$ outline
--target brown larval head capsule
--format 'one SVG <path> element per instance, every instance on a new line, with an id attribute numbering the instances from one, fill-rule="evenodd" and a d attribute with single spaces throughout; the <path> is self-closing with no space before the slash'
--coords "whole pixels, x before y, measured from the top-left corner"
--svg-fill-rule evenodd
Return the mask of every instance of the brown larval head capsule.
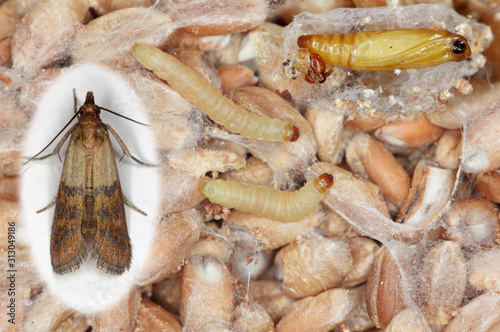
<path id="1" fill-rule="evenodd" d="M 293 142 L 297 141 L 300 136 L 300 132 L 298 128 L 297 127 L 290 124 L 286 124 L 284 134 L 284 140 L 285 142 L 290 141 L 288 142 Z"/>
<path id="2" fill-rule="evenodd" d="M 314 180 L 314 185 L 316 189 L 319 193 L 325 193 L 327 189 L 331 187 L 333 184 L 333 176 L 327 173 L 323 173 L 315 179 Z"/>

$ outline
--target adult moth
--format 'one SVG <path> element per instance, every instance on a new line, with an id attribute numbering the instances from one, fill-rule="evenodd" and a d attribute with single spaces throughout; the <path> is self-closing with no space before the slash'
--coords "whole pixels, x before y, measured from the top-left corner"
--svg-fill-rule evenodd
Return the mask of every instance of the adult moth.
<path id="1" fill-rule="evenodd" d="M 220 90 L 216 88 L 201 75 L 169 54 L 163 52 L 159 49 L 145 44 L 135 44 L 132 48 L 132 53 L 141 64 L 146 68 L 153 71 L 157 76 L 166 81 L 185 98 L 191 102 L 199 109 L 217 123 L 223 125 L 231 132 L 255 139 L 276 142 L 293 142 L 299 138 L 299 131 L 297 127 L 283 121 L 252 113 L 237 105 L 230 99 L 224 96 Z"/>
<path id="2" fill-rule="evenodd" d="M 312 54 L 318 55 L 328 64 L 345 66 L 355 70 L 373 71 L 401 69 L 413 69 L 434 66 L 450 61 L 456 61 L 465 59 L 471 55 L 471 49 L 465 37 L 445 30 L 421 29 L 403 29 L 401 30 L 390 30 L 368 31 L 344 34 L 328 35 L 304 35 L 298 38 L 298 46 Z M 318 77 L 330 74 L 324 69 L 318 69 L 316 58 L 311 58 L 306 78 L 309 81 L 319 81 Z"/>
<path id="3" fill-rule="evenodd" d="M 100 111 L 104 110 L 125 118 L 125 117 L 102 107 L 95 105 L 93 93 L 88 92 L 84 103 L 63 130 L 77 117 L 78 122 L 68 130 L 57 145 L 52 153 L 37 158 L 59 135 L 62 131 L 41 151 L 29 160 L 41 160 L 51 156 L 58 155 L 65 141 L 71 136 L 65 157 L 58 193 L 53 202 L 39 212 L 44 211 L 56 204 L 51 233 L 50 255 L 53 271 L 58 274 L 66 274 L 79 268 L 88 255 L 88 245 L 91 245 L 91 258 L 97 260 L 97 267 L 107 273 L 118 275 L 129 269 L 132 256 L 132 249 L 127 229 L 124 204 L 143 214 L 128 202 L 122 192 L 115 159 L 115 154 L 108 133 L 108 129 L 118 142 L 124 154 L 140 164 L 150 166 L 134 157 L 114 130 L 100 119 Z"/>
<path id="4" fill-rule="evenodd" d="M 271 188 L 232 181 L 220 180 L 203 181 L 200 185 L 200 189 L 205 196 L 213 203 L 221 205 L 228 208 L 233 208 L 239 211 L 250 213 L 283 222 L 289 222 L 300 221 L 313 212 L 316 207 L 323 198 L 328 188 L 332 186 L 333 182 L 333 178 L 330 174 L 324 173 L 306 182 L 303 187 L 298 190 L 293 192 L 283 191 Z"/>

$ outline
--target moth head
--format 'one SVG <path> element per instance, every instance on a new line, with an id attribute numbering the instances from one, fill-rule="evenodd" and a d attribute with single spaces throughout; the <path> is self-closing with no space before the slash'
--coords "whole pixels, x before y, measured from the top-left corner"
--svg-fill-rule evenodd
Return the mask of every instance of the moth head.
<path id="1" fill-rule="evenodd" d="M 78 112 L 80 119 L 83 117 L 89 116 L 93 117 L 101 115 L 100 114 L 100 109 L 101 108 L 96 105 L 95 106 L 94 96 L 92 91 L 88 91 L 86 97 L 85 103 L 81 106 Z"/>
<path id="2" fill-rule="evenodd" d="M 88 91 L 86 97 L 85 103 L 83 104 L 95 104 L 94 100 L 94 96 L 92 91 Z"/>

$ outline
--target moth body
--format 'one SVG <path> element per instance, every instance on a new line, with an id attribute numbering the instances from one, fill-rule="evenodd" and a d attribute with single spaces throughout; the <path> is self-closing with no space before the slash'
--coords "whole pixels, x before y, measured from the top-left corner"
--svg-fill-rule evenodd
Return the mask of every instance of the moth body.
<path id="1" fill-rule="evenodd" d="M 123 196 L 118 175 L 114 151 L 108 133 L 108 127 L 100 118 L 100 107 L 95 105 L 92 92 L 88 92 L 85 103 L 77 113 L 78 122 L 65 134 L 51 155 L 57 154 L 66 139 L 71 135 L 64 162 L 59 188 L 55 202 L 55 211 L 52 226 L 50 251 L 53 270 L 59 274 L 69 273 L 79 268 L 88 255 L 87 242 L 92 244 L 91 253 L 92 259 L 97 259 L 97 267 L 110 274 L 121 274 L 130 267 L 132 255 L 130 239 L 127 230 Z"/>

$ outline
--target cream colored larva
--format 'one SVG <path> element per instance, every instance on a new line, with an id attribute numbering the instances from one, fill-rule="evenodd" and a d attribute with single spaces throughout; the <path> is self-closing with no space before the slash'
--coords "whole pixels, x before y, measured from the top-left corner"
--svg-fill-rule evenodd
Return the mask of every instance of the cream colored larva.
<path id="1" fill-rule="evenodd" d="M 299 190 L 292 192 L 285 191 L 233 181 L 218 180 L 204 181 L 200 184 L 200 189 L 207 198 L 213 203 L 221 205 L 228 208 L 233 208 L 241 212 L 245 212 L 283 222 L 289 222 L 300 221 L 313 212 L 316 207 L 323 198 L 327 189 L 331 187 L 333 183 L 333 176 L 325 173 L 310 180 Z"/>
<path id="2" fill-rule="evenodd" d="M 191 102 L 199 109 L 210 117 L 213 121 L 226 127 L 229 131 L 259 140 L 278 142 L 296 141 L 299 136 L 299 128 L 280 120 L 258 115 L 238 106 L 230 99 L 222 95 L 221 91 L 213 86 L 201 75 L 169 54 L 163 52 L 158 48 L 143 44 L 135 44 L 132 48 L 132 53 L 144 67 L 154 72 L 157 76 L 166 81 L 184 97 Z"/>

